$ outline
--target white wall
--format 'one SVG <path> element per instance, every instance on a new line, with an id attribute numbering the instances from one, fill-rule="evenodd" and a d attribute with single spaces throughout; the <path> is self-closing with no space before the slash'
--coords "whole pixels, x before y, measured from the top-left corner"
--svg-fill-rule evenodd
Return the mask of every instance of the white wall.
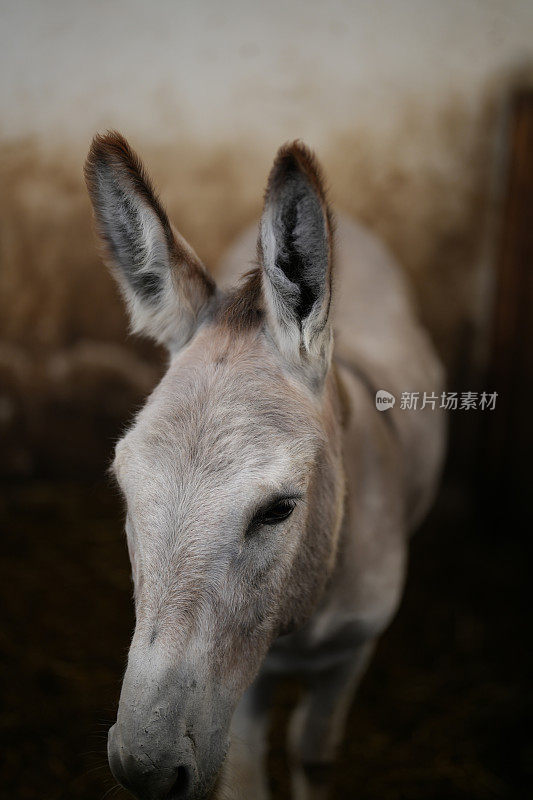
<path id="1" fill-rule="evenodd" d="M 243 134 L 270 142 L 301 136 L 318 145 L 334 131 L 370 128 L 374 136 L 393 134 L 407 102 L 430 114 L 451 95 L 475 108 L 488 81 L 533 56 L 533 2 L 527 0 L 272 0 L 265 2 L 238 0 L 83 0 L 2 0 L 0 15 L 0 135 L 16 137 L 37 131 L 52 136 L 88 138 L 96 128 L 115 127 L 163 140 L 171 139 L 177 131 L 209 141 Z"/>

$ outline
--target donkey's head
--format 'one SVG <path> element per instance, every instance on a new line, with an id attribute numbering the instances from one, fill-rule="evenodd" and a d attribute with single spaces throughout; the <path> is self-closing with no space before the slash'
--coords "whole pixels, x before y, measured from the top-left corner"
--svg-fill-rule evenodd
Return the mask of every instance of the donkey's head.
<path id="1" fill-rule="evenodd" d="M 116 778 L 140 798 L 203 798 L 211 790 L 227 750 L 230 720 L 240 696 L 253 679 L 274 637 L 305 622 L 316 604 L 334 561 L 343 494 L 336 384 L 330 366 L 331 224 L 319 171 L 308 149 L 297 143 L 281 148 L 270 173 L 259 234 L 257 266 L 233 292 L 220 293 L 194 252 L 173 229 L 137 157 L 118 133 L 95 138 L 85 167 L 99 235 L 129 308 L 133 330 L 148 333 L 171 352 L 168 371 L 116 449 L 114 470 L 127 504 L 126 529 L 135 589 L 136 623 L 116 721 L 109 734 L 109 761 Z"/>

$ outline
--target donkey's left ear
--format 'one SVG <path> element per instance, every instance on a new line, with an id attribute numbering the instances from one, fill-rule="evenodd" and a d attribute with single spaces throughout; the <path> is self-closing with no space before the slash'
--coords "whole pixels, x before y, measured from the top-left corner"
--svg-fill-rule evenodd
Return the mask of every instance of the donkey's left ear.
<path id="1" fill-rule="evenodd" d="M 215 284 L 192 249 L 179 234 L 174 231 L 164 210 L 139 159 L 122 136 L 116 132 L 94 137 L 85 166 L 85 176 L 94 211 L 98 233 L 103 244 L 107 261 L 124 295 L 130 314 L 132 330 L 150 336 L 173 351 L 177 350 L 189 340 L 206 310 L 215 289 Z"/>
<path id="2" fill-rule="evenodd" d="M 314 371 L 323 372 L 327 367 L 331 353 L 331 331 L 329 323 L 329 311 L 331 296 L 332 217 L 326 201 L 325 191 L 319 167 L 312 153 L 299 141 L 284 146 L 279 150 L 270 174 L 265 195 L 264 209 L 261 221 L 258 249 L 263 272 L 263 290 L 269 327 L 279 348 L 291 361 L 309 363 Z"/>

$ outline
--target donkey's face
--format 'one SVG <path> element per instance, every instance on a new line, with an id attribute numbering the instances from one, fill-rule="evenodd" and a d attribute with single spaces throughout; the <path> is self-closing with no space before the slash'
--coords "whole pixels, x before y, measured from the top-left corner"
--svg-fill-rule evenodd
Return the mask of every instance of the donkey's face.
<path id="1" fill-rule="evenodd" d="M 225 295 L 220 294 L 192 250 L 171 227 L 136 157 L 117 133 L 95 139 L 85 168 L 99 232 L 130 309 L 134 329 L 146 331 L 171 350 L 170 368 L 117 448 L 114 469 L 127 503 L 127 537 L 135 586 L 136 624 L 116 722 L 109 734 L 109 760 L 116 778 L 140 798 L 203 798 L 211 790 L 227 749 L 229 725 L 238 700 L 255 675 L 273 638 L 306 620 L 316 603 L 334 559 L 343 487 L 333 380 L 328 372 L 331 342 L 328 318 L 330 295 L 330 221 L 317 168 L 305 147 L 296 144 L 280 150 L 269 179 L 259 241 L 259 264 L 241 287 Z"/>

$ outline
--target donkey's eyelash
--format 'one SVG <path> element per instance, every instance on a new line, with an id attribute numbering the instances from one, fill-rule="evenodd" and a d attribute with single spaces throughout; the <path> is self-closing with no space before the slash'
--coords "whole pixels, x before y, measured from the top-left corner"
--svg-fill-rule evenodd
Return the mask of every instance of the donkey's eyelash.
<path id="1" fill-rule="evenodd" d="M 282 495 L 275 497 L 270 500 L 255 512 L 247 528 L 246 535 L 250 535 L 259 527 L 266 525 L 274 526 L 286 520 L 293 512 L 298 500 L 302 498 L 300 494 L 295 494 L 291 495 Z"/>

